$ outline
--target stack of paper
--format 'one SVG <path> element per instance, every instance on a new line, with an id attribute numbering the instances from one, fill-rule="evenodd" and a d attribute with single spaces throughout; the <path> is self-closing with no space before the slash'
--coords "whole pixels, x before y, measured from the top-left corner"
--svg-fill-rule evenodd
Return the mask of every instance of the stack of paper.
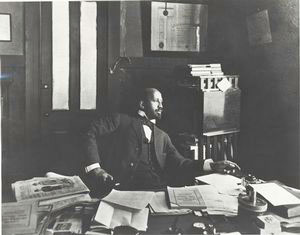
<path id="1" fill-rule="evenodd" d="M 5 234 L 44 234 L 46 228 L 52 213 L 72 205 L 92 200 L 89 195 L 89 190 L 85 184 L 81 180 L 78 176 L 64 176 L 52 173 L 51 177 L 36 177 L 29 180 L 19 181 L 12 184 L 12 187 L 17 203 L 3 203 L 2 208 L 5 213 L 4 220 L 4 228 Z M 58 225 L 58 227 L 65 227 L 62 225 Z"/>
<path id="2" fill-rule="evenodd" d="M 168 196 L 169 200 L 170 206 L 173 209 L 191 209 L 198 210 L 205 209 L 206 207 L 205 203 L 203 200 L 200 192 L 192 187 L 167 187 Z"/>
<path id="3" fill-rule="evenodd" d="M 170 209 L 167 204 L 166 199 L 166 193 L 163 191 L 159 191 L 161 192 L 156 192 L 151 201 L 149 205 L 151 214 L 154 215 L 180 215 L 187 214 L 192 212 L 192 210 L 188 209 Z"/>
<path id="4" fill-rule="evenodd" d="M 269 202 L 274 206 L 300 204 L 300 199 L 295 196 L 282 187 L 275 183 L 264 183 L 260 184 L 252 184 L 250 185 L 255 191 L 261 195 Z"/>
<path id="5" fill-rule="evenodd" d="M 251 187 L 258 193 L 262 196 L 270 203 L 273 205 L 274 212 L 279 215 L 273 215 L 281 222 L 281 226 L 286 229 L 293 228 L 300 228 L 300 191 L 296 189 L 291 188 L 284 185 L 280 185 L 277 183 L 271 182 L 260 184 L 251 184 Z"/>
<path id="6" fill-rule="evenodd" d="M 102 199 L 102 201 L 133 209 L 139 210 L 143 209 L 148 205 L 155 193 L 150 191 L 121 191 L 115 190 L 113 189 L 107 196 Z"/>
<path id="7" fill-rule="evenodd" d="M 196 179 L 205 183 L 213 186 L 217 189 L 219 193 L 228 195 L 237 196 L 244 190 L 244 188 L 241 184 L 241 179 L 231 175 L 212 173 L 214 174 L 210 174 L 202 176 L 196 177 Z"/>
<path id="8" fill-rule="evenodd" d="M 211 215 L 219 215 L 232 216 L 236 216 L 238 212 L 238 200 L 236 196 L 221 194 L 218 191 L 214 186 L 208 185 L 198 185 L 196 186 L 190 186 L 199 191 L 207 208 L 204 210 L 206 211 Z"/>
<path id="9" fill-rule="evenodd" d="M 39 207 L 36 202 L 15 202 L 11 203 L 2 203 L 2 233 L 8 235 L 13 234 L 17 235 L 18 234 L 41 234 L 47 223 L 50 215 L 51 207 L 48 206 L 44 207 Z"/>
<path id="10" fill-rule="evenodd" d="M 18 181 L 12 184 L 12 188 L 15 194 L 15 197 L 18 202 L 31 201 L 38 201 L 40 206 L 48 205 L 52 205 L 52 212 L 75 204 L 79 202 L 86 201 L 90 201 L 89 190 L 87 187 L 78 176 L 63 176 L 56 174 L 51 177 L 36 177 L 29 180 L 22 181 Z"/>
<path id="11" fill-rule="evenodd" d="M 112 229 L 119 226 L 129 226 L 138 230 L 139 231 L 146 231 L 147 228 L 149 209 L 145 207 L 150 203 L 155 192 L 141 191 L 121 191 L 113 190 L 109 195 L 102 199 L 99 206 L 94 220 L 99 223 L 106 226 L 107 228 Z"/>
<path id="12" fill-rule="evenodd" d="M 114 206 L 108 203 L 102 201 L 99 206 L 95 217 L 94 220 L 106 226 L 107 228 L 112 229 L 119 226 L 129 226 L 134 228 L 140 231 L 145 231 L 147 230 L 147 226 L 149 210 L 150 209 L 146 208 L 139 210 L 131 210 L 123 208 L 119 206 L 115 205 Z"/>

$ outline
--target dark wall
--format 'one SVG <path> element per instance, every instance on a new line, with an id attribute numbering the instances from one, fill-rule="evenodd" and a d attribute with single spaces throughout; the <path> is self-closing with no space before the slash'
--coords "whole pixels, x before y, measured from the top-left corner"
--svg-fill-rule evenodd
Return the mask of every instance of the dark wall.
<path id="1" fill-rule="evenodd" d="M 298 1 L 294 0 L 284 1 L 267 0 L 269 1 L 247 1 L 246 5 L 247 9 L 246 15 L 250 15 L 256 12 L 266 9 L 268 10 L 272 37 L 272 42 L 267 44 L 253 46 L 249 46 L 245 52 L 245 56 L 243 60 L 243 70 L 241 70 L 242 104 L 240 152 L 246 167 L 265 179 L 272 179 L 276 178 L 294 186 L 300 185 L 299 168 L 299 36 Z"/>

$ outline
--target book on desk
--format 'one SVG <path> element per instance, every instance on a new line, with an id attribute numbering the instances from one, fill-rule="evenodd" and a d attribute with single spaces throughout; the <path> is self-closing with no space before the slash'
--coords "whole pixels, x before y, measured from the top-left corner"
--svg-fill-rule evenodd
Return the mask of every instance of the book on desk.
<path id="1" fill-rule="evenodd" d="M 285 205 L 274 207 L 274 211 L 279 215 L 285 218 L 290 218 L 300 216 L 300 204 L 293 204 L 291 205 Z M 283 186 L 288 192 L 300 199 L 300 190 L 299 190 L 285 186 Z"/>
<path id="2" fill-rule="evenodd" d="M 168 197 L 167 197 L 169 205 L 171 209 L 190 209 L 197 210 L 206 209 L 206 206 L 204 201 L 200 193 L 197 189 L 193 188 L 183 187 L 167 187 L 167 193 Z"/>

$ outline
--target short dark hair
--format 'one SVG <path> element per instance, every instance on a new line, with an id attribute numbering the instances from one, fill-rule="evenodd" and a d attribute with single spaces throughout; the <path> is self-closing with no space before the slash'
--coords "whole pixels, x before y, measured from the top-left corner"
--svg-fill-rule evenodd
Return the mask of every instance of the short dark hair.
<path id="1" fill-rule="evenodd" d="M 154 92 L 159 90 L 155 89 L 157 88 L 144 88 L 140 90 L 138 94 L 138 100 L 137 100 L 138 102 L 143 101 L 147 101 L 145 100 L 149 99 L 150 94 L 151 95 L 153 95 Z"/>

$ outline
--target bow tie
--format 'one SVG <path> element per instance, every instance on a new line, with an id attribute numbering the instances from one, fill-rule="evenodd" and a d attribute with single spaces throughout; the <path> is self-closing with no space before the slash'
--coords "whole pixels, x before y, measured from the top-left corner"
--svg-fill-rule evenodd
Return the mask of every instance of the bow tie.
<path id="1" fill-rule="evenodd" d="M 140 121 L 141 120 L 143 125 L 146 125 L 152 129 L 154 127 L 154 123 L 153 123 L 148 119 L 145 117 L 140 117 Z"/>

